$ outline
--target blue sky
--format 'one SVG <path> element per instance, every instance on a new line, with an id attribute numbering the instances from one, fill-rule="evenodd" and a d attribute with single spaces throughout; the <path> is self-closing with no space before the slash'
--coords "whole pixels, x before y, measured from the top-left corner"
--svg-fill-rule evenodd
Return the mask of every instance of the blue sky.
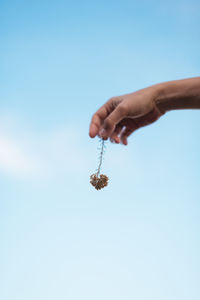
<path id="1" fill-rule="evenodd" d="M 178 111 L 168 113 L 156 123 L 135 133 L 130 138 L 128 147 L 108 143 L 102 171 L 110 177 L 109 187 L 97 192 L 89 185 L 89 176 L 97 168 L 98 140 L 91 140 L 88 135 L 89 122 L 93 112 L 110 97 L 133 91 L 161 81 L 199 76 L 200 62 L 200 34 L 199 1 L 75 1 L 0 1 L 0 83 L 0 241 L 0 299 L 5 300 L 65 299 L 70 300 L 110 299 L 165 300 L 185 299 L 199 300 L 200 262 L 200 202 L 199 179 L 200 168 L 199 111 Z"/>

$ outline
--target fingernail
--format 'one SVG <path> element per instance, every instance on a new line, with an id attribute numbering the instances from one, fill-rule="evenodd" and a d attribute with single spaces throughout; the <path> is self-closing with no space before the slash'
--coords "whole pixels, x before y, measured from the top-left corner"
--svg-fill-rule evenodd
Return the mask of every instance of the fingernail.
<path id="1" fill-rule="evenodd" d="M 106 136 L 106 132 L 104 128 L 102 128 L 99 133 L 99 135 L 103 138 L 107 137 Z"/>
<path id="2" fill-rule="evenodd" d="M 115 139 L 115 143 L 119 144 L 120 142 L 119 138 L 116 137 Z"/>

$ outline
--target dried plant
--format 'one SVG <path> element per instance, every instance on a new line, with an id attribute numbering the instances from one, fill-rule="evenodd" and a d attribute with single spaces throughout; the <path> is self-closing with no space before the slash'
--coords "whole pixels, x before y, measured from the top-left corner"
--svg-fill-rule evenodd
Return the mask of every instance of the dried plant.
<path id="1" fill-rule="evenodd" d="M 91 175 L 90 178 L 90 182 L 95 188 L 95 189 L 99 190 L 103 188 L 108 185 L 108 179 L 109 179 L 106 175 L 100 174 L 101 167 L 102 165 L 103 157 L 105 150 L 105 141 L 106 140 L 100 139 L 101 144 L 99 162 L 98 168 L 96 173 Z"/>

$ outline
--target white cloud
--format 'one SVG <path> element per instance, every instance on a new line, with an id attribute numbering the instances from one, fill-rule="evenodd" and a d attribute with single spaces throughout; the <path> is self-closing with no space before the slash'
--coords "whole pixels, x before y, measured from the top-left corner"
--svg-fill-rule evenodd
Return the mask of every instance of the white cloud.
<path id="1" fill-rule="evenodd" d="M 0 170 L 6 173 L 6 174 L 10 174 L 16 176 L 24 177 L 27 176 L 31 176 L 37 172 L 38 171 L 36 165 L 37 165 L 33 158 L 28 155 L 24 150 L 21 145 L 18 145 L 14 140 L 0 136 Z"/>
<path id="2" fill-rule="evenodd" d="M 22 122 L 14 122 L 13 119 L 9 123 L 9 118 L 2 117 L 0 124 L 0 173 L 13 176 L 19 179 L 44 179 L 46 180 L 55 178 L 58 175 L 73 175 L 77 173 L 87 172 L 90 164 L 90 156 L 87 149 L 87 145 L 83 142 L 78 129 L 71 127 L 64 126 L 52 129 L 50 132 L 39 133 L 27 128 Z"/>

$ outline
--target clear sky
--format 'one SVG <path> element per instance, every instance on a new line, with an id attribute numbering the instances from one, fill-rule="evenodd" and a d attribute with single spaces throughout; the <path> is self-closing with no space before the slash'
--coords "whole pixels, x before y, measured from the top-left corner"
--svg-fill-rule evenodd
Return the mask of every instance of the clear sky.
<path id="1" fill-rule="evenodd" d="M 200 166 L 200 111 L 179 111 L 168 113 L 156 123 L 135 133 L 130 139 L 128 147 L 108 143 L 102 170 L 110 179 L 109 187 L 97 192 L 89 183 L 89 176 L 95 171 L 98 161 L 98 139 L 91 140 L 88 135 L 89 122 L 93 112 L 110 97 L 133 91 L 161 81 L 199 76 L 200 64 L 200 1 L 152 1 L 115 0 L 111 1 L 50 1 L 8 1 L 0 0 L 0 227 L 0 300 L 7 300 L 112 300 L 178 300 L 200 300 L 200 188 L 199 184 Z"/>

